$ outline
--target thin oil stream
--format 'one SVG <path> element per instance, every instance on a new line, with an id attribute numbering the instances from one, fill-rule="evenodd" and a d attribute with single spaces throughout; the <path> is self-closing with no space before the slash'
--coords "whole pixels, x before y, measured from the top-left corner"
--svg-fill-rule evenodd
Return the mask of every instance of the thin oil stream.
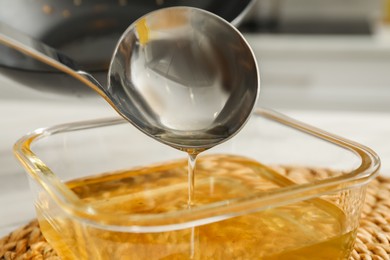
<path id="1" fill-rule="evenodd" d="M 196 162 L 197 156 L 199 152 L 192 153 L 188 152 L 188 204 L 187 206 L 190 210 L 194 203 L 195 187 L 195 180 Z M 191 238 L 190 245 L 190 259 L 194 259 L 196 250 L 195 247 L 195 227 L 191 227 L 191 235 L 190 240 Z"/>
<path id="2" fill-rule="evenodd" d="M 194 202 L 195 186 L 195 177 L 196 165 L 196 161 L 198 153 L 188 153 L 188 207 L 189 209 L 193 206 Z"/>

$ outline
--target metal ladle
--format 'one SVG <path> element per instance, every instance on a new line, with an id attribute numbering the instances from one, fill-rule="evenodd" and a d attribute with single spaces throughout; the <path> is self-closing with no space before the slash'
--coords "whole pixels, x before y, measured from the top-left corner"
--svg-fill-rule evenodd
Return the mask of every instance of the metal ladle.
<path id="1" fill-rule="evenodd" d="M 218 16 L 203 10 L 190 7 L 173 7 L 154 11 L 142 17 L 129 26 L 119 40 L 111 60 L 107 85 L 102 85 L 87 72 L 80 71 L 72 60 L 52 48 L 25 35 L 3 24 L 0 24 L 0 42 L 35 58 L 68 74 L 84 83 L 100 94 L 122 116 L 146 134 L 161 142 L 181 150 L 198 152 L 214 146 L 228 139 L 238 132 L 248 119 L 254 107 L 259 91 L 259 79 L 256 61 L 250 47 L 240 33 L 230 24 Z"/>

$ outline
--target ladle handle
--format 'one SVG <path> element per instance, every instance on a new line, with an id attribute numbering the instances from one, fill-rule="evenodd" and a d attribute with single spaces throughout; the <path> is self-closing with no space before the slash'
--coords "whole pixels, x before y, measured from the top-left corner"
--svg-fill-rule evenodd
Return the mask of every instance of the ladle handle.
<path id="1" fill-rule="evenodd" d="M 0 43 L 23 53 L 29 56 L 61 71 L 77 79 L 94 90 L 103 97 L 107 99 L 107 96 L 104 88 L 93 76 L 86 72 L 80 71 L 77 64 L 70 58 L 51 47 L 26 35 L 11 27 L 5 24 L 0 22 Z"/>

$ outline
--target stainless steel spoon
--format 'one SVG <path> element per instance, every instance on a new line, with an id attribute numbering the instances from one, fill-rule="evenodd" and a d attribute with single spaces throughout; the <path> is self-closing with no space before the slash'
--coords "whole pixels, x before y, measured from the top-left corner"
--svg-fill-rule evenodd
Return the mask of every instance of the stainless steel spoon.
<path id="1" fill-rule="evenodd" d="M 173 7 L 156 11 L 145 15 L 129 26 L 120 39 L 113 54 L 108 75 L 108 85 L 102 85 L 87 72 L 80 71 L 72 60 L 50 47 L 0 23 L 0 42 L 35 58 L 76 78 L 98 92 L 122 116 L 146 134 L 161 142 L 181 150 L 197 152 L 210 148 L 228 139 L 238 132 L 248 119 L 255 105 L 259 91 L 259 77 L 256 61 L 251 49 L 241 34 L 230 24 L 218 16 L 203 10 L 190 7 Z"/>

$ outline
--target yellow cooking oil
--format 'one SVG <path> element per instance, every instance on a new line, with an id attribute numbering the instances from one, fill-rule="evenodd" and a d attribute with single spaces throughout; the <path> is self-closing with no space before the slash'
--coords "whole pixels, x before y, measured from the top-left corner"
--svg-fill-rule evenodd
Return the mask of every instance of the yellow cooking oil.
<path id="1" fill-rule="evenodd" d="M 223 218 L 210 219 L 207 223 L 195 224 L 191 227 L 170 229 L 129 232 L 91 225 L 76 218 L 57 217 L 53 214 L 48 216 L 49 210 L 38 206 L 38 213 L 43 234 L 63 259 L 224 259 L 348 259 L 356 233 L 355 230 L 347 230 L 345 215 L 341 209 L 331 202 L 318 198 L 265 209 L 259 211 L 254 208 L 245 209 L 239 214 L 228 214 Z M 102 174 L 69 182 L 68 187 L 85 203 L 97 211 L 106 214 L 119 215 L 137 214 L 140 218 L 155 214 L 164 214 L 171 213 L 178 218 L 190 210 L 199 215 L 203 208 L 210 208 L 214 204 L 218 204 L 217 208 L 223 209 L 244 201 L 251 201 L 285 185 L 292 185 L 290 181 L 268 167 L 246 158 L 229 155 L 211 155 L 199 157 L 196 168 L 195 191 L 191 207 L 188 207 L 187 160 L 163 163 L 135 169 Z M 201 218 L 208 218 L 207 214 Z"/>

